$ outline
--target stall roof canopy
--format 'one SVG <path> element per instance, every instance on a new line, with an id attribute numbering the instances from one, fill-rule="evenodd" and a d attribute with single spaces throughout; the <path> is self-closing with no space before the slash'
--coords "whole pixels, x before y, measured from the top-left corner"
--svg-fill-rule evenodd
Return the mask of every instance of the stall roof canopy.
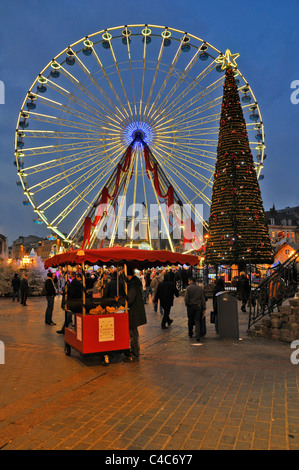
<path id="1" fill-rule="evenodd" d="M 85 249 L 71 250 L 67 252 L 53 256 L 45 261 L 44 265 L 46 269 L 53 267 L 64 266 L 68 265 L 73 266 L 84 263 L 91 265 L 106 266 L 126 264 L 134 268 L 146 268 L 170 265 L 196 265 L 200 262 L 198 256 L 187 254 L 174 253 L 169 251 L 159 250 L 145 250 L 126 247 L 115 246 L 101 249 Z"/>

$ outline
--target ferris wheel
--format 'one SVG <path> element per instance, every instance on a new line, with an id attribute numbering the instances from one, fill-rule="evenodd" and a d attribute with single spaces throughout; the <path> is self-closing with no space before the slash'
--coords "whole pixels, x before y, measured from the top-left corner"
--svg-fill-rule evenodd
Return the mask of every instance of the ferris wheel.
<path id="1" fill-rule="evenodd" d="M 191 207 L 191 211 L 206 225 L 204 214 L 196 214 L 198 203 L 209 209 L 217 151 L 218 132 L 224 80 L 223 53 L 207 42 L 191 34 L 169 27 L 137 24 L 108 28 L 80 39 L 64 49 L 45 66 L 35 79 L 25 97 L 18 117 L 15 138 L 15 161 L 19 178 L 17 183 L 23 190 L 25 196 L 23 204 L 32 206 L 35 214 L 34 223 L 45 225 L 69 245 L 78 246 L 96 246 L 99 241 L 95 227 L 98 222 L 105 224 L 106 211 L 99 216 L 98 207 L 108 200 L 114 207 L 120 204 L 120 195 L 128 197 L 133 205 L 143 202 L 145 220 L 149 221 L 149 205 L 153 202 L 159 205 L 166 200 Z M 263 179 L 262 170 L 265 156 L 264 127 L 259 106 L 250 85 L 235 64 L 234 69 L 258 179 Z M 170 233 L 167 233 L 170 249 L 174 249 Z M 109 244 L 115 242 L 115 231 Z M 150 242 L 150 228 L 146 233 Z"/>

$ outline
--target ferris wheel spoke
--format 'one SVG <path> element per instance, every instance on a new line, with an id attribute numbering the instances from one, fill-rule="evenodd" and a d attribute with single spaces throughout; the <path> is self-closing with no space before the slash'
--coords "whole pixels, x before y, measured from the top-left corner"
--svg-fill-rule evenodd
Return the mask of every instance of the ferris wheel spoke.
<path id="1" fill-rule="evenodd" d="M 166 117 L 160 124 L 155 124 L 155 129 L 158 130 L 163 129 L 167 129 L 176 126 L 180 129 L 183 128 L 188 128 L 192 125 L 195 126 L 199 126 L 206 123 L 219 120 L 220 116 L 219 112 L 213 114 L 201 116 L 200 115 L 215 107 L 219 107 L 221 103 L 222 97 L 215 99 L 196 108 L 191 111 L 184 113 L 184 115 L 179 118 L 174 117 L 170 118 Z"/>
<path id="2" fill-rule="evenodd" d="M 211 171 L 215 169 L 215 164 L 217 153 L 208 151 L 195 146 L 191 147 L 190 146 L 186 147 L 186 146 L 183 147 L 176 143 L 176 153 L 181 152 L 181 147 L 184 152 L 184 161 L 194 164 L 201 168 L 206 169 Z M 169 144 L 163 146 L 167 148 L 166 153 L 173 153 L 173 147 Z M 213 164 L 208 163 L 194 156 L 196 156 L 205 158 L 209 160 L 213 160 Z M 161 146 L 155 146 L 152 151 L 156 150 L 160 151 Z"/>
<path id="3" fill-rule="evenodd" d="M 97 150 L 100 146 L 93 144 L 94 145 L 89 144 L 90 141 L 82 142 L 74 144 L 73 143 L 57 145 L 53 145 L 41 146 L 21 149 L 25 156 L 41 155 L 55 153 L 60 153 L 77 150 L 79 151 L 83 149 L 88 150 L 93 149 Z"/>
<path id="4" fill-rule="evenodd" d="M 82 163 L 80 163 L 67 170 L 67 174 L 65 169 L 61 172 L 55 175 L 30 187 L 30 190 L 34 190 L 34 194 L 42 190 L 47 189 L 50 185 L 56 184 L 65 179 L 96 164 L 104 163 L 105 159 L 99 160 L 98 156 L 94 156 Z"/>
<path id="5" fill-rule="evenodd" d="M 117 100 L 123 110 L 123 113 L 120 111 L 111 99 L 100 85 L 93 75 L 86 66 L 81 60 L 75 52 L 73 51 L 74 54 L 77 60 L 79 65 L 83 71 L 96 88 L 99 91 L 109 104 L 112 109 L 114 110 L 115 114 L 121 114 L 123 120 L 127 117 L 127 113 L 123 105 L 114 88 L 112 89 L 113 93 Z M 105 107 L 107 113 L 112 111 L 110 109 Z M 96 102 L 101 101 L 94 97 L 96 101 Z M 103 73 L 104 68 L 102 67 L 101 69 Z M 111 81 L 109 81 L 109 84 L 111 84 Z"/>
<path id="6" fill-rule="evenodd" d="M 180 42 L 179 46 L 176 52 L 168 71 L 166 76 L 154 100 L 147 114 L 150 123 L 153 120 L 155 115 L 157 111 L 157 106 L 166 87 L 173 72 L 181 54 L 182 42 Z"/>
<path id="7" fill-rule="evenodd" d="M 163 165 L 163 170 L 168 179 L 178 194 L 185 203 L 190 205 L 194 214 L 202 221 L 203 225 L 207 228 L 207 224 L 200 213 L 196 210 L 196 208 L 193 204 L 187 197 L 185 193 L 171 176 L 167 170 L 166 171 L 167 165 L 165 165 L 164 167 Z M 210 199 L 208 198 L 195 187 L 192 188 L 192 186 L 186 178 L 183 179 L 186 181 L 184 181 L 187 186 L 204 202 L 210 205 L 211 203 Z M 177 172 L 177 176 L 179 176 L 179 172 Z M 170 168 L 170 171 L 172 171 L 172 168 Z"/>
<path id="8" fill-rule="evenodd" d="M 123 114 L 127 117 L 124 119 L 128 119 L 128 114 L 116 90 L 105 69 L 94 48 L 94 46 L 92 49 L 94 58 L 99 66 L 101 71 L 107 82 L 112 92 L 120 106 L 123 111 Z M 128 43 L 128 47 L 129 49 L 129 45 Z"/>
<path id="9" fill-rule="evenodd" d="M 69 128 L 77 129 L 85 131 L 95 132 L 99 131 L 100 127 L 98 121 L 96 125 L 94 124 L 77 121 L 73 121 L 68 119 L 62 119 L 56 116 L 47 115 L 31 111 L 28 113 L 30 117 L 30 121 L 41 122 L 50 124 L 55 126 L 63 126 Z M 112 127 L 118 130 L 122 129 L 120 126 L 116 126 L 111 124 Z"/>
<path id="10" fill-rule="evenodd" d="M 32 95 L 36 97 L 37 102 L 55 109 L 61 113 L 64 112 L 66 116 L 69 114 L 79 119 L 88 123 L 92 123 L 99 127 L 101 123 L 100 118 L 99 112 L 95 112 L 94 115 L 85 113 L 76 109 L 66 105 L 59 102 L 31 92 Z M 113 125 L 118 126 L 120 122 L 114 117 L 107 113 L 103 122 L 107 124 L 107 120 L 109 121 L 109 125 Z M 75 102 L 75 99 L 71 97 L 70 100 Z M 88 109 L 87 105 L 84 109 Z"/>
<path id="11" fill-rule="evenodd" d="M 86 198 L 95 187 L 104 179 L 105 179 L 111 170 L 111 166 L 108 171 L 102 172 L 95 177 L 92 182 L 85 187 L 63 210 L 52 222 L 51 225 L 53 224 L 58 225 L 76 208 L 78 204 L 84 201 L 87 203 Z M 86 179 L 89 179 L 90 177 L 94 177 L 95 173 L 93 169 L 93 172 L 88 174 Z M 102 169 L 102 165 L 101 167 L 97 169 L 98 171 Z"/>
<path id="12" fill-rule="evenodd" d="M 177 155 L 176 154 L 175 159 L 170 153 L 166 153 L 166 155 L 163 159 L 164 164 L 165 163 L 167 157 L 167 161 L 175 167 L 181 170 L 184 169 L 189 176 L 192 176 L 197 180 L 203 183 L 207 186 L 212 187 L 211 178 L 208 178 L 199 173 L 198 170 L 195 169 L 184 163 L 185 160 Z M 214 168 L 213 170 L 205 168 L 206 171 L 209 171 L 212 176 L 214 172 Z M 162 155 L 160 153 L 161 157 L 162 159 Z"/>
<path id="13" fill-rule="evenodd" d="M 143 160 L 142 155 L 140 159 L 141 165 L 142 184 L 144 197 L 146 211 L 147 229 L 149 240 L 150 247 L 152 245 L 152 241 L 150 227 L 150 215 L 148 211 L 147 193 L 145 185 L 145 179 L 144 174 L 145 174 L 143 166 Z"/>
<path id="14" fill-rule="evenodd" d="M 158 123 L 154 126 L 155 130 L 160 133 L 162 130 L 173 129 L 184 129 L 189 130 L 189 122 L 191 127 L 193 125 L 201 126 L 204 124 L 206 124 L 219 121 L 220 117 L 220 113 L 213 114 L 201 116 L 196 118 L 193 117 L 198 114 L 198 108 L 196 108 L 191 111 L 189 111 L 181 116 L 182 120 L 174 118 L 170 118 L 168 117 L 163 120 L 163 117 L 160 121 L 160 124 Z"/>
<path id="15" fill-rule="evenodd" d="M 97 98 L 88 90 L 87 90 L 86 94 L 92 101 L 97 107 L 94 107 L 90 105 L 85 101 L 81 99 L 66 89 L 60 86 L 48 78 L 42 77 L 46 82 L 49 88 L 58 93 L 68 100 L 78 105 L 87 110 L 92 114 L 96 116 L 100 119 L 102 117 L 103 122 L 105 122 L 107 113 L 112 111 L 108 109 L 110 108 L 105 107 L 101 101 Z M 74 77 L 65 69 L 61 66 L 61 70 L 63 74 L 67 79 L 72 77 L 72 83 L 77 85 L 77 80 L 75 81 Z M 103 112 L 103 113 L 99 111 L 100 108 Z"/>
<path id="16" fill-rule="evenodd" d="M 208 204 L 212 203 L 211 202 L 210 199 L 192 183 L 191 182 L 181 171 L 177 170 L 174 166 L 169 164 L 163 156 L 159 153 L 157 153 L 157 158 L 169 180 L 170 180 L 170 176 L 168 172 L 166 172 L 166 168 L 167 168 L 179 178 L 179 181 L 183 181 L 193 192 L 199 196 L 202 201 Z M 172 183 L 175 183 L 172 177 L 171 179 Z"/>
<path id="17" fill-rule="evenodd" d="M 95 113 L 100 117 L 102 116 L 105 120 L 105 116 L 111 114 L 111 108 L 107 107 L 102 101 L 97 98 L 94 94 L 66 69 L 62 66 L 60 66 L 60 69 L 65 78 L 71 81 L 72 84 L 82 92 L 99 107 L 99 110 L 95 108 Z M 88 77 L 104 97 L 115 112 L 114 116 L 120 123 L 124 117 L 118 108 L 114 106 L 113 102 L 110 99 L 94 78 L 91 80 L 91 73 Z M 80 67 L 87 75 L 87 70 L 82 62 L 76 54 L 72 51 L 75 56 Z M 84 106 L 84 101 L 77 97 L 73 94 L 71 94 L 71 99 L 73 99 L 77 102 Z"/>
<path id="18" fill-rule="evenodd" d="M 161 216 L 161 220 L 163 224 L 169 243 L 170 247 L 172 252 L 174 252 L 174 249 L 170 233 L 168 224 L 165 219 L 163 211 L 161 207 L 161 205 L 151 174 L 149 172 L 149 176 L 153 191 L 159 208 Z"/>
<path id="19" fill-rule="evenodd" d="M 99 156 L 103 154 L 100 152 L 95 153 L 93 150 L 88 152 L 84 151 L 82 152 L 74 153 L 58 159 L 49 160 L 45 162 L 38 163 L 38 164 L 26 167 L 26 174 L 30 176 L 36 173 L 39 173 L 43 171 L 50 170 L 57 167 L 59 165 L 71 165 L 81 160 L 97 155 Z"/>
<path id="20" fill-rule="evenodd" d="M 222 85 L 221 81 L 224 79 L 220 78 L 221 79 L 217 80 L 210 85 L 200 91 L 179 106 L 178 107 L 179 102 L 185 97 L 185 91 L 182 92 L 182 95 L 179 100 L 175 98 L 169 106 L 163 111 L 163 115 L 167 116 L 167 118 L 171 118 L 175 117 L 177 120 L 183 112 L 185 114 L 187 110 L 193 106 L 201 100 L 206 98 L 209 94 L 213 92 Z M 156 117 L 155 123 L 159 122 L 162 118 L 160 116 L 158 121 Z M 196 112 L 196 109 L 193 109 L 192 112 Z M 175 105 L 174 101 L 178 101 Z"/>
<path id="21" fill-rule="evenodd" d="M 212 165 L 195 158 L 194 158 L 187 153 L 182 152 L 178 147 L 176 147 L 176 151 L 174 155 L 173 154 L 173 148 L 164 145 L 163 147 L 161 144 L 157 150 L 163 152 L 167 158 L 170 158 L 175 161 L 177 159 L 178 161 L 187 162 L 194 165 L 200 169 L 206 170 L 206 171 L 210 172 L 214 172 L 215 167 Z M 190 151 L 191 155 L 195 155 L 194 151 Z"/>
<path id="22" fill-rule="evenodd" d="M 165 107 L 164 111 L 167 113 L 172 109 L 178 107 L 179 103 L 189 95 L 193 90 L 199 86 L 203 89 L 201 85 L 201 83 L 207 76 L 207 75 L 213 71 L 217 63 L 213 62 L 212 62 L 194 79 L 177 95 L 172 101 L 169 105 Z M 222 85 L 224 81 L 224 77 L 221 77 L 213 83 L 218 83 L 219 81 L 221 86 Z"/>
<path id="23" fill-rule="evenodd" d="M 131 238 L 130 246 L 132 247 L 133 243 L 134 233 L 133 234 L 134 230 L 135 210 L 136 204 L 137 186 L 138 168 L 139 157 L 139 154 L 136 152 L 136 160 L 134 168 L 135 177 L 134 180 L 134 184 L 133 203 L 133 207 L 131 223 L 131 234 L 130 238 Z"/>
<path id="24" fill-rule="evenodd" d="M 217 135 L 217 127 L 205 127 L 197 129 L 193 129 L 193 126 L 190 126 L 190 128 L 183 129 L 172 129 L 172 131 L 161 131 L 161 141 L 167 142 L 173 140 L 182 144 L 183 145 L 187 143 L 192 143 L 196 146 L 199 145 L 202 140 L 207 140 L 201 137 L 207 136 L 208 140 L 216 140 L 211 138 Z"/>
<path id="25" fill-rule="evenodd" d="M 109 134 L 98 132 L 86 132 L 82 133 L 78 132 L 64 132 L 60 131 L 38 130 L 34 129 L 32 130 L 26 129 L 26 136 L 32 138 L 60 139 L 71 140 L 69 139 L 76 140 L 80 140 L 88 138 L 90 142 L 99 141 L 99 136 L 104 135 L 109 135 Z M 116 135 L 111 133 L 110 135 Z"/>
<path id="26" fill-rule="evenodd" d="M 132 65 L 131 52 L 130 48 L 129 33 L 127 26 L 126 26 L 124 30 L 126 33 L 125 32 L 127 50 L 129 63 L 130 69 L 130 75 L 132 88 L 133 100 L 134 112 L 136 119 L 137 117 L 137 111 L 136 96 L 134 82 L 134 77 Z"/>
<path id="27" fill-rule="evenodd" d="M 123 183 L 124 181 L 123 188 L 123 192 L 118 210 L 121 215 L 123 212 L 123 208 L 125 203 L 126 197 L 128 191 L 130 180 L 129 176 L 128 178 L 123 178 Z M 119 218 L 116 218 L 115 223 L 113 227 L 112 237 L 111 237 L 109 246 L 113 246 L 119 224 Z M 128 170 L 128 175 L 131 175 L 135 163 L 136 155 L 136 151 L 134 151 L 132 157 Z"/>
<path id="28" fill-rule="evenodd" d="M 70 183 L 63 188 L 59 191 L 54 194 L 49 198 L 38 206 L 39 210 L 41 208 L 45 210 L 55 204 L 72 191 L 76 190 L 80 185 L 84 183 L 90 178 L 94 176 L 94 168 L 82 175 L 74 181 Z M 102 170 L 100 174 L 97 177 L 96 181 L 100 181 L 108 175 L 113 168 L 115 164 L 114 162 L 108 162 L 105 166 L 103 170 L 103 165 L 99 166 L 98 171 Z M 93 185 L 89 185 L 90 188 Z"/>
<path id="29" fill-rule="evenodd" d="M 96 194 L 91 201 L 87 206 L 87 207 L 81 215 L 76 223 L 69 232 L 67 237 L 68 239 L 73 238 L 74 240 L 80 237 L 82 234 L 84 223 L 85 218 L 87 215 L 92 216 L 96 209 L 95 208 L 101 194 L 102 190 L 106 183 L 106 181 L 101 188 Z"/>
<path id="30" fill-rule="evenodd" d="M 131 119 L 134 120 L 134 118 L 131 107 L 125 88 L 123 81 L 116 58 L 113 48 L 111 38 L 109 41 L 110 47 L 110 51 L 112 55 L 114 63 L 121 86 L 126 102 L 129 111 L 129 115 L 125 109 L 128 120 L 129 120 L 131 116 Z"/>
<path id="31" fill-rule="evenodd" d="M 143 113 L 143 115 L 142 120 L 143 118 L 144 120 L 147 115 L 147 111 L 149 107 L 152 97 L 157 78 L 163 54 L 165 38 L 163 38 L 162 41 L 160 48 L 158 57 L 155 69 L 153 80 L 152 80 L 150 89 L 145 107 Z"/>
<path id="32" fill-rule="evenodd" d="M 146 59 L 146 53 L 147 39 L 145 36 L 143 51 L 143 67 L 142 74 L 141 89 L 141 93 L 139 107 L 139 122 L 141 122 L 142 118 L 142 110 L 143 102 L 144 84 L 145 71 Z"/>
<path id="33" fill-rule="evenodd" d="M 151 117 L 154 117 L 154 114 L 158 114 L 166 112 L 166 114 L 168 109 L 167 105 L 180 86 L 192 70 L 195 64 L 198 59 L 199 53 L 200 55 L 202 49 L 198 48 L 192 58 L 187 65 L 184 70 L 179 76 L 175 84 L 170 89 L 170 90 L 161 103 L 154 112 Z M 194 87 L 198 85 L 214 67 L 210 64 L 203 72 L 200 73 L 192 83 L 194 82 L 194 86 L 192 84 L 187 87 L 189 91 L 188 92 L 192 91 Z M 179 96 L 176 102 L 180 102 Z M 186 94 L 186 89 L 185 92 Z"/>

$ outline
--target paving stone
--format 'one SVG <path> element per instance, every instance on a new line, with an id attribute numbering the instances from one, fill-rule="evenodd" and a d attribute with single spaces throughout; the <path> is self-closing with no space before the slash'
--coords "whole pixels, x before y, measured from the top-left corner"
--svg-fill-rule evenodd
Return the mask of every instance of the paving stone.
<path id="1" fill-rule="evenodd" d="M 19 304 L 12 307 L 10 299 L 0 299 L 0 340 L 4 341 L 6 352 L 6 365 L 0 365 L 1 382 L 0 409 L 0 447 L 7 450 L 23 449 L 130 450 L 196 450 L 299 449 L 298 367 L 290 362 L 291 349 L 287 343 L 247 335 L 247 315 L 239 312 L 239 325 L 241 341 L 220 340 L 211 324 L 207 323 L 207 334 L 200 347 L 188 338 L 186 310 L 182 298 L 177 299 L 171 313 L 174 322 L 166 332 L 160 329 L 160 317 L 152 313 L 151 299 L 146 307 L 148 323 L 140 328 L 141 358 L 139 364 L 110 363 L 109 367 L 103 367 L 97 358 L 82 358 L 75 352 L 68 358 L 63 351 L 63 337 L 56 334 L 56 328 L 45 327 L 40 311 L 45 311 L 45 300 L 41 298 L 30 298 L 25 312 Z M 63 324 L 64 315 L 57 297 L 53 317 L 59 326 Z M 211 310 L 211 299 L 207 307 Z"/>

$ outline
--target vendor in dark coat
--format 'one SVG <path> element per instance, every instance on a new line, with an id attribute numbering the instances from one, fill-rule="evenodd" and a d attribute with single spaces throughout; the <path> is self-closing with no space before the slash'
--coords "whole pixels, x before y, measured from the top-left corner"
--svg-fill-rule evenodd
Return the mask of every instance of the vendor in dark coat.
<path id="1" fill-rule="evenodd" d="M 71 273 L 71 277 L 67 292 L 67 302 L 68 310 L 72 311 L 74 313 L 82 313 L 83 286 L 80 274 Z"/>
<path id="2" fill-rule="evenodd" d="M 125 292 L 124 283 L 123 279 L 119 276 L 118 278 L 117 275 L 117 271 L 113 272 L 111 280 L 107 286 L 106 295 L 109 298 L 119 298 L 121 299 L 120 304 L 124 305 Z"/>
<path id="3" fill-rule="evenodd" d="M 127 285 L 127 290 L 129 313 L 129 323 L 130 345 L 130 355 L 125 357 L 125 362 L 134 362 L 139 360 L 140 351 L 138 327 L 147 323 L 146 315 L 143 300 L 142 283 L 134 273 L 134 270 L 128 266 L 127 275 L 128 280 Z"/>
<path id="4" fill-rule="evenodd" d="M 170 325 L 174 321 L 169 317 L 171 308 L 173 305 L 174 296 L 178 297 L 179 295 L 178 290 L 177 290 L 174 282 L 170 280 L 169 273 L 164 274 L 164 279 L 158 286 L 154 301 L 154 302 L 158 302 L 160 299 L 160 304 L 164 312 L 161 325 L 162 329 L 166 329 L 167 328 L 166 324 Z"/>

